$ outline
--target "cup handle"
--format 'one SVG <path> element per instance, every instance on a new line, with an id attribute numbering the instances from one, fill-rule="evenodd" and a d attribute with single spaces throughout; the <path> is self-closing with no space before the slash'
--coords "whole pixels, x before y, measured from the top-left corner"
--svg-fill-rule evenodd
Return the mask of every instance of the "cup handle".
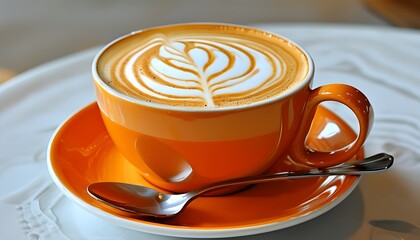
<path id="1" fill-rule="evenodd" d="M 351 86 L 343 84 L 331 84 L 319 87 L 311 91 L 303 116 L 301 126 L 291 147 L 290 155 L 294 161 L 313 167 L 326 167 L 336 165 L 346 161 L 358 153 L 362 147 L 370 131 L 373 121 L 373 110 L 369 101 L 364 94 L 357 89 Z M 359 125 L 359 132 L 356 139 L 345 147 L 329 152 L 320 152 L 309 148 L 305 143 L 309 131 L 318 105 L 325 101 L 335 101 L 343 104 L 353 111 L 357 118 Z"/>

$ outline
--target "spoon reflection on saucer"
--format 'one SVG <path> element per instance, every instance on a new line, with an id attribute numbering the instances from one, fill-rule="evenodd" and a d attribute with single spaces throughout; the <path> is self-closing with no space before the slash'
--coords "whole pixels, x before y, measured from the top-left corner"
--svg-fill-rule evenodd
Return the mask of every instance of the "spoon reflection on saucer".
<path id="1" fill-rule="evenodd" d="M 393 163 L 393 157 L 385 153 L 381 153 L 361 160 L 342 164 L 335 166 L 322 169 L 313 169 L 300 171 L 286 172 L 281 172 L 264 175 L 247 177 L 229 180 L 213 184 L 197 190 L 180 194 L 171 194 L 162 192 L 146 187 L 132 184 L 113 182 L 101 182 L 90 184 L 87 188 L 88 193 L 94 198 L 119 210 L 140 216 L 149 216 L 161 218 L 170 217 L 174 216 L 183 210 L 185 206 L 195 198 L 204 193 L 235 185 L 244 184 L 251 184 L 275 181 L 282 179 L 289 179 L 313 177 L 337 175 L 356 175 L 380 172 L 390 168 Z"/>

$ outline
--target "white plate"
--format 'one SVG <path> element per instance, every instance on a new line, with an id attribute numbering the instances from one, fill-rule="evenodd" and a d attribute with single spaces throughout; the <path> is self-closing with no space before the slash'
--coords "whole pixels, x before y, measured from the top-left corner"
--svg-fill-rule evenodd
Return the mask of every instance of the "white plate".
<path id="1" fill-rule="evenodd" d="M 356 86 L 369 97 L 375 109 L 376 117 L 374 127 L 365 147 L 367 156 L 382 151 L 393 154 L 396 159 L 393 167 L 389 172 L 364 177 L 354 192 L 337 207 L 317 218 L 294 227 L 259 235 L 258 239 L 323 239 L 327 236 L 332 239 L 382 239 L 386 236 L 413 239 L 420 239 L 420 173 L 420 33 L 415 31 L 372 27 L 329 25 L 274 25 L 259 26 L 290 37 L 307 49 L 314 59 L 317 71 L 315 85 L 333 82 L 343 82 Z M 21 75 L 0 86 L 0 236 L 4 239 L 120 239 L 172 239 L 168 237 L 148 234 L 115 226 L 83 210 L 64 197 L 51 181 L 47 171 L 45 153 L 49 138 L 56 127 L 73 112 L 95 99 L 90 74 L 90 63 L 98 49 L 91 49 L 39 67 Z M 351 114 L 339 106 L 331 106 L 341 115 Z M 254 239 L 255 235 L 241 238 Z"/>

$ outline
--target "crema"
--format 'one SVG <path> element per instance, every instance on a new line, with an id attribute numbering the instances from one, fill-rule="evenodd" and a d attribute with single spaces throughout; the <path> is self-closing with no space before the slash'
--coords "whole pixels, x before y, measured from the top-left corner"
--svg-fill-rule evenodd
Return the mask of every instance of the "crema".
<path id="1" fill-rule="evenodd" d="M 308 58 L 297 46 L 278 36 L 255 29 L 236 26 L 209 24 L 189 24 L 187 25 L 175 25 L 151 29 L 134 33 L 110 45 L 103 53 L 98 61 L 98 73 L 102 80 L 112 88 L 121 93 L 138 100 L 174 106 L 214 108 L 250 104 L 280 95 L 301 83 L 308 73 Z"/>

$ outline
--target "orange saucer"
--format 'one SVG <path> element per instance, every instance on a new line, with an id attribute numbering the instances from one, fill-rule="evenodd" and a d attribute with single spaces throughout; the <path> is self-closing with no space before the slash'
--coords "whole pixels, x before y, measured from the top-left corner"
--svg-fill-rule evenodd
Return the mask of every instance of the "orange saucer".
<path id="1" fill-rule="evenodd" d="M 231 195 L 215 197 L 201 197 L 193 201 L 180 215 L 169 219 L 137 218 L 110 208 L 90 197 L 86 191 L 86 187 L 91 183 L 103 181 L 116 181 L 132 183 L 153 187 L 141 177 L 137 171 L 118 151 L 113 144 L 103 125 L 97 104 L 93 103 L 72 116 L 59 127 L 52 138 L 49 147 L 48 159 L 49 171 L 55 183 L 65 195 L 85 209 L 118 225 L 144 232 L 179 237 L 228 237 L 248 235 L 271 231 L 295 225 L 316 217 L 334 207 L 351 193 L 359 181 L 360 176 L 345 176 L 323 177 L 280 181 L 256 185 L 245 190 Z M 319 108 L 307 143 L 320 150 L 337 149 L 354 140 L 356 134 L 340 118 L 324 108 Z M 275 166 L 271 171 L 275 171 L 280 166 Z M 362 151 L 356 158 L 363 157 Z"/>

